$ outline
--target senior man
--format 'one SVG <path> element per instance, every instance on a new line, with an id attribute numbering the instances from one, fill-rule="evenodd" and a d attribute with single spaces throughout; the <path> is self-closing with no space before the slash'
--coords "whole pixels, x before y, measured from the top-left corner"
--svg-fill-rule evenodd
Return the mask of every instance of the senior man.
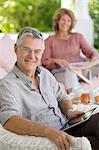
<path id="1" fill-rule="evenodd" d="M 97 144 L 99 141 L 99 114 L 97 114 L 92 117 L 86 122 L 82 124 L 67 130 L 63 133 L 62 129 L 65 125 L 66 127 L 70 126 L 68 120 L 72 119 L 72 123 L 76 122 L 80 119 L 79 115 L 83 114 L 83 112 L 73 111 L 72 104 L 68 96 L 61 88 L 54 77 L 49 71 L 44 68 L 40 66 L 40 62 L 44 48 L 44 42 L 42 34 L 36 29 L 30 27 L 26 27 L 20 31 L 15 44 L 14 47 L 17 58 L 15 65 L 9 74 L 4 78 L 0 82 L 0 121 L 4 127 L 4 128 L 9 130 L 15 133 L 23 135 L 30 135 L 46 137 L 56 144 L 59 150 L 69 150 L 70 146 L 74 144 L 74 136 L 86 136 L 91 142 L 93 148 L 96 148 Z"/>

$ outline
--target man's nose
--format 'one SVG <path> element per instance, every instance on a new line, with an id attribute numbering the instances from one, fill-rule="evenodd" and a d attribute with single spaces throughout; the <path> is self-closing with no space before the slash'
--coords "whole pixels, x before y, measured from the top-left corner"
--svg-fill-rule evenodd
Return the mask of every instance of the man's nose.
<path id="1" fill-rule="evenodd" d="M 34 51 L 32 49 L 30 52 L 29 50 L 29 55 L 33 58 L 37 57 L 36 56 Z"/>

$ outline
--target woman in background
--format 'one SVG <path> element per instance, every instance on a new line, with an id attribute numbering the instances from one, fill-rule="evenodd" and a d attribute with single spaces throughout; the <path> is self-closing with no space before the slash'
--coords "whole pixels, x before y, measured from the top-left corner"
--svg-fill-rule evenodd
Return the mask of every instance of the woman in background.
<path id="1" fill-rule="evenodd" d="M 54 35 L 50 35 L 45 41 L 45 49 L 44 53 L 42 57 L 42 65 L 46 68 L 50 70 L 56 77 L 58 80 L 63 80 L 63 78 L 65 77 L 61 76 L 58 74 L 60 73 L 64 74 L 64 67 L 68 67 L 69 63 L 81 62 L 86 60 L 86 58 L 81 56 L 81 51 L 88 59 L 93 60 L 99 58 L 99 55 L 94 48 L 90 47 L 89 45 L 84 38 L 82 34 L 74 32 L 72 32 L 72 30 L 74 27 L 76 20 L 75 22 L 75 17 L 72 11 L 64 8 L 59 8 L 55 13 L 53 17 L 53 21 L 52 23 L 53 29 L 55 33 Z M 59 79 L 58 76 L 56 75 L 59 75 L 59 77 Z"/>

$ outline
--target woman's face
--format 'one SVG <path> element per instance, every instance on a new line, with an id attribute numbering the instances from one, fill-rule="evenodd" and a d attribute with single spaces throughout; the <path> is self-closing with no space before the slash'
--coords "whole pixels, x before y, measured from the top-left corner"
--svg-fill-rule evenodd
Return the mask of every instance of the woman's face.
<path id="1" fill-rule="evenodd" d="M 68 32 L 71 26 L 72 20 L 71 19 L 68 15 L 64 14 L 65 15 L 62 15 L 58 23 L 59 31 L 62 32 Z"/>

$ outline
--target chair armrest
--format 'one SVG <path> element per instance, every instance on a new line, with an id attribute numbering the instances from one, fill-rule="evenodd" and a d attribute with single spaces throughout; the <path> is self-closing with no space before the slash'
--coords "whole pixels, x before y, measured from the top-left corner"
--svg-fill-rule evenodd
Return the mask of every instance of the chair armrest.
<path id="1" fill-rule="evenodd" d="M 39 137 L 23 135 L 19 135 L 9 131 L 3 128 L 3 127 L 0 123 L 0 150 L 58 150 L 57 146 L 48 139 L 44 137 Z M 92 150 L 90 144 L 90 143 L 86 137 L 82 137 L 82 138 L 77 137 L 76 139 L 75 137 L 75 145 L 69 150 Z"/>
<path id="2" fill-rule="evenodd" d="M 4 129 L 2 125 L 0 123 L 0 150 L 57 150 L 57 149 L 56 145 L 49 140 L 49 139 L 42 137 L 29 136 L 25 135 L 26 136 L 16 134 L 5 129 Z"/>

